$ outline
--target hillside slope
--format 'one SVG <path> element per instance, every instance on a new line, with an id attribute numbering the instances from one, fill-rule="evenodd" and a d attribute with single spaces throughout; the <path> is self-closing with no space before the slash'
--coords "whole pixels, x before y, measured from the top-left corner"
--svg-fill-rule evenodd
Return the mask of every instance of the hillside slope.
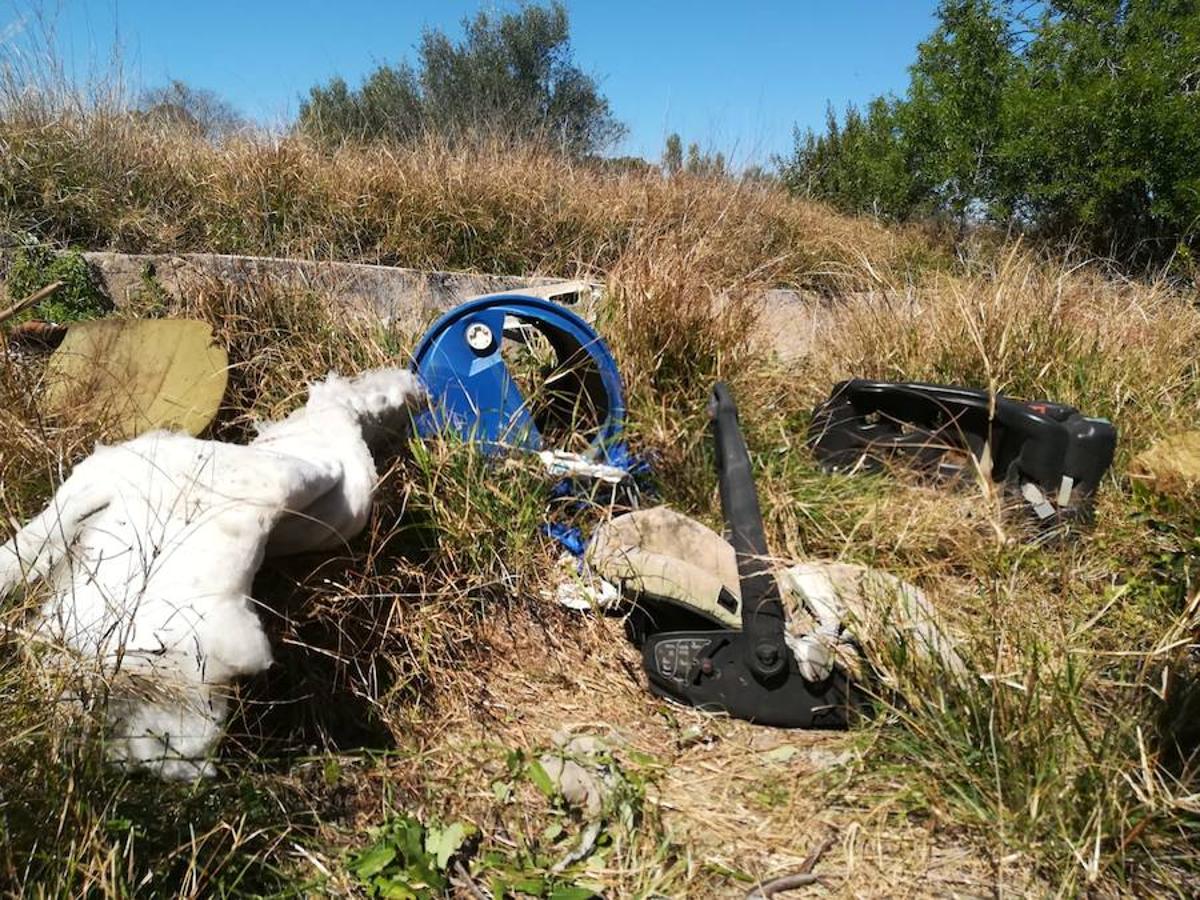
<path id="1" fill-rule="evenodd" d="M 1127 477 L 1129 459 L 1158 438 L 1193 426 L 1200 411 L 1200 312 L 1193 296 L 1165 284 L 1115 280 L 1088 266 L 1065 268 L 1015 246 L 954 257 L 928 238 L 795 201 L 770 184 L 615 174 L 526 151 L 352 148 L 326 153 L 297 139 L 240 139 L 216 146 L 107 117 L 0 123 L 0 225 L 19 239 L 132 251 L 211 251 L 602 278 L 608 291 L 599 321 L 628 385 L 631 441 L 653 457 L 664 501 L 713 525 L 719 520 L 703 408 L 713 381 L 730 380 L 743 413 L 772 548 L 786 558 L 835 558 L 878 566 L 921 585 L 960 635 L 976 678 L 963 687 L 915 663 L 897 669 L 905 703 L 883 700 L 874 719 L 845 734 L 780 733 L 702 717 L 650 699 L 618 621 L 571 615 L 547 600 L 555 550 L 538 536 L 548 488 L 527 460 L 490 463 L 468 446 L 421 444 L 384 479 L 370 532 L 337 558 L 300 559 L 265 569 L 256 587 L 280 660 L 267 676 L 246 686 L 217 781 L 184 788 L 119 775 L 101 765 L 96 720 L 50 701 L 60 690 L 23 633 L 24 615 L 38 597 L 6 600 L 0 670 L 0 878 L 9 894 L 380 892 L 414 870 L 404 835 L 417 819 L 442 837 L 453 822 L 475 831 L 464 861 L 479 889 L 502 882 L 542 896 L 572 884 L 618 896 L 741 896 L 757 881 L 793 872 L 827 833 L 835 840 L 816 868 L 832 896 L 1196 893 L 1196 772 L 1173 751 L 1191 725 L 1163 717 L 1163 700 L 1187 697 L 1196 627 L 1197 516 L 1193 505 L 1151 499 Z M 900 472 L 884 478 L 830 477 L 819 470 L 802 440 L 811 408 L 837 379 L 854 376 L 957 382 L 1071 403 L 1117 423 L 1121 442 L 1091 529 L 1061 544 L 1030 546 L 993 491 L 933 489 Z M 404 357 L 416 335 L 346 315 L 319 290 L 200 277 L 165 311 L 208 319 L 232 358 L 231 387 L 214 436 L 244 440 L 252 420 L 293 409 L 307 379 Z M 0 495 L 8 518 L 27 519 L 96 438 L 95 427 L 49 423 L 39 408 L 35 373 L 6 356 L 0 366 Z M 563 729 L 603 735 L 621 790 L 590 850 L 563 866 L 584 827 L 542 792 L 532 763 Z M 756 296 L 779 284 L 819 290 L 823 324 L 803 351 L 783 361 L 764 343 Z M 162 312 L 163 298 L 148 291 L 140 310 Z M 461 896 L 473 891 L 451 866 Z"/>

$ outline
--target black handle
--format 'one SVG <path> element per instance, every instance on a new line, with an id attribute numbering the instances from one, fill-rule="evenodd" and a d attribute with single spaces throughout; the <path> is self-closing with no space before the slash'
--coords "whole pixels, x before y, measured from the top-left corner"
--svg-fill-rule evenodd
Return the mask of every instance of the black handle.
<path id="1" fill-rule="evenodd" d="M 716 462 L 723 514 L 737 561 L 742 602 L 743 631 L 747 635 L 748 663 L 751 671 L 764 680 L 781 676 L 787 672 L 788 650 L 784 641 L 784 612 L 776 580 L 771 569 L 762 518 L 747 448 L 739 425 L 737 409 L 727 384 L 720 382 L 714 386 L 709 406 L 716 453 Z"/>

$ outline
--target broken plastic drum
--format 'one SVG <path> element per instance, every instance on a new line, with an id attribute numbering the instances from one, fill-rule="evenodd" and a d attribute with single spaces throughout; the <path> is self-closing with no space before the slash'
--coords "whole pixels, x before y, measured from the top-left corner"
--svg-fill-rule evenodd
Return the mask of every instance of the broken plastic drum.
<path id="1" fill-rule="evenodd" d="M 509 448 L 566 450 L 597 458 L 620 438 L 625 411 L 619 372 L 610 351 L 595 330 L 574 312 L 542 298 L 516 294 L 500 294 L 472 300 L 449 311 L 432 325 L 415 350 L 413 366 L 429 390 L 432 409 L 417 420 L 417 429 L 424 437 L 449 430 L 466 440 L 479 441 L 494 449 Z"/>

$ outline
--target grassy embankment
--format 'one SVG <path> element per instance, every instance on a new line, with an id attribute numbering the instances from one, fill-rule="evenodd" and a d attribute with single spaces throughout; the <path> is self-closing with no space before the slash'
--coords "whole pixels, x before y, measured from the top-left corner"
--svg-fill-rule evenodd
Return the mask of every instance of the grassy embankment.
<path id="1" fill-rule="evenodd" d="M 1143 498 L 1124 473 L 1131 456 L 1156 438 L 1193 426 L 1200 408 L 1200 316 L 1194 293 L 1048 262 L 1018 247 L 952 255 L 920 233 L 838 216 L 760 183 L 611 172 L 528 151 L 347 148 L 328 153 L 300 139 L 236 138 L 217 146 L 110 114 L 10 116 L 0 124 L 0 230 L 51 245 L 143 251 L 209 251 L 602 278 L 609 288 L 600 323 L 627 380 L 634 444 L 655 454 L 665 499 L 712 523 L 718 515 L 701 411 L 714 378 L 732 381 L 750 438 L 772 546 L 785 557 L 831 556 L 878 565 L 923 585 L 961 636 L 977 678 L 961 689 L 911 665 L 896 666 L 906 703 L 885 704 L 876 720 L 845 736 L 772 736 L 663 707 L 642 694 L 618 623 L 572 618 L 543 599 L 553 553 L 536 534 L 547 494 L 535 470 L 517 458 L 492 466 L 464 447 L 424 444 L 385 477 L 371 531 L 339 556 L 268 565 L 257 589 L 280 654 L 277 668 L 245 687 L 217 781 L 183 788 L 120 775 L 101 766 L 97 720 L 54 704 L 62 685 L 20 635 L 30 598 L 5 600 L 0 693 L 0 880 L 12 894 L 346 890 L 402 874 L 405 815 L 435 828 L 459 821 L 479 831 L 468 865 L 478 881 L 602 884 L 616 896 L 728 894 L 793 867 L 829 827 L 839 838 L 819 869 L 842 894 L 926 890 L 1190 893 L 1197 889 L 1195 776 L 1170 750 L 1189 723 L 1164 723 L 1161 695 L 1187 684 L 1186 636 L 1195 634 L 1196 511 Z M 1122 442 L 1090 532 L 1056 546 L 1029 547 L 989 490 L 937 491 L 905 477 L 847 479 L 821 475 L 802 443 L 808 412 L 836 379 L 853 375 L 955 381 L 1068 402 L 1117 422 Z M 328 298 L 270 284 L 236 285 L 198 282 L 169 312 L 208 318 L 231 353 L 231 390 L 213 436 L 241 439 L 251 419 L 284 413 L 300 401 L 305 379 L 403 356 L 413 339 L 344 315 Z M 7 517 L 28 518 L 96 438 L 96 428 L 46 421 L 25 371 L 0 363 L 0 495 Z M 526 761 L 548 746 L 554 729 L 575 724 L 621 733 L 612 752 L 622 788 L 591 855 L 555 874 L 579 826 L 537 790 Z M 763 347 L 753 299 L 764 286 L 809 288 L 830 300 L 809 352 L 783 366 Z"/>

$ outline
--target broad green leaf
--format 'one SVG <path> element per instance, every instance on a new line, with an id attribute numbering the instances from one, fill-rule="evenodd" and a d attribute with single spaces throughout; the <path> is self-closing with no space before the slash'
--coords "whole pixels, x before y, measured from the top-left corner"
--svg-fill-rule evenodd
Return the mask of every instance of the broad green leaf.
<path id="1" fill-rule="evenodd" d="M 664 764 L 655 755 L 632 749 L 625 751 L 631 761 L 639 766 L 650 767 L 661 766 Z"/>
<path id="2" fill-rule="evenodd" d="M 424 892 L 418 892 L 406 882 L 393 879 L 383 879 L 374 884 L 380 896 L 392 900 L 419 900 L 430 895 Z"/>
<path id="3" fill-rule="evenodd" d="M 398 844 L 406 860 L 411 863 L 418 860 L 422 857 L 424 849 L 424 839 L 425 829 L 418 821 L 410 817 L 406 817 L 398 821 L 394 826 Z"/>
<path id="4" fill-rule="evenodd" d="M 461 847 L 466 838 L 472 829 L 460 822 L 456 822 L 444 828 L 430 828 L 427 832 L 425 842 L 425 851 L 433 857 L 438 868 L 444 870 L 449 860 Z"/>
<path id="5" fill-rule="evenodd" d="M 509 887 L 511 891 L 529 894 L 537 897 L 541 897 L 545 895 L 547 888 L 545 880 L 541 878 L 528 876 L 515 876 L 509 883 Z"/>
<path id="6" fill-rule="evenodd" d="M 397 851 L 395 847 L 389 845 L 381 844 L 367 850 L 357 856 L 352 864 L 353 871 L 359 879 L 368 879 L 384 870 L 388 865 L 394 861 L 397 855 Z"/>
<path id="7" fill-rule="evenodd" d="M 539 761 L 534 760 L 529 763 L 528 771 L 531 782 L 548 798 L 553 798 L 557 795 L 558 790 L 554 783 L 544 768 Z"/>
<path id="8" fill-rule="evenodd" d="M 548 895 L 547 900 L 591 900 L 598 895 L 597 892 L 588 887 L 576 885 L 567 885 L 563 886 L 557 886 L 552 889 Z"/>

